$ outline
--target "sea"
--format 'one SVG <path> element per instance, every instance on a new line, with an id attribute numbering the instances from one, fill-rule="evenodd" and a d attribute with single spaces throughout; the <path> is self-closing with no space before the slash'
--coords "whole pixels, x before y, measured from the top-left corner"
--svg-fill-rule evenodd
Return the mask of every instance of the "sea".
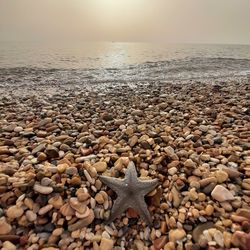
<path id="1" fill-rule="evenodd" d="M 151 43 L 129 43 L 109 42 L 54 43 L 28 42 L 0 42 L 0 83 L 7 84 L 22 82 L 39 83 L 43 84 L 50 83 L 66 84 L 73 83 L 93 83 L 112 82 L 116 83 L 133 82 L 172 81 L 189 81 L 237 79 L 243 77 L 249 78 L 250 74 L 250 45 L 215 45 L 193 44 L 173 44 Z"/>

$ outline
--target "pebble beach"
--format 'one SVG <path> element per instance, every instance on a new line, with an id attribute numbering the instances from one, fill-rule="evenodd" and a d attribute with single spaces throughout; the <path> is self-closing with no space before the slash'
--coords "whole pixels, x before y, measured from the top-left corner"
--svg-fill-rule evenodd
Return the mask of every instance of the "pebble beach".
<path id="1" fill-rule="evenodd" d="M 43 84 L 9 83 L 7 78 L 0 89 L 0 248 L 6 250 L 26 249 L 31 250 L 54 250 L 58 249 L 81 250 L 85 249 L 104 250 L 121 250 L 125 249 L 142 250 L 158 250 L 241 249 L 250 250 L 250 79 L 200 82 L 196 81 L 180 82 L 118 83 L 88 84 L 60 83 Z M 100 181 L 99 175 L 122 178 L 129 161 L 134 161 L 140 179 L 159 179 L 160 185 L 144 197 L 154 223 L 151 227 L 147 226 L 133 209 L 129 209 L 109 225 L 104 223 L 108 219 L 116 196 L 115 192 Z"/>

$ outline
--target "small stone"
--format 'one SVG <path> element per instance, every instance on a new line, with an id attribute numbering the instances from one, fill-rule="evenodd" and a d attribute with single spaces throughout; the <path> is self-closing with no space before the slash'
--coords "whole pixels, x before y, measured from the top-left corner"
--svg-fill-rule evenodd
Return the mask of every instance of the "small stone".
<path id="1" fill-rule="evenodd" d="M 23 131 L 23 128 L 20 126 L 18 126 L 14 128 L 14 132 L 19 133 Z"/>
<path id="2" fill-rule="evenodd" d="M 206 215 L 211 216 L 212 215 L 214 211 L 214 207 L 212 205 L 208 204 L 205 209 L 205 211 Z"/>
<path id="3" fill-rule="evenodd" d="M 83 192 L 79 192 L 75 194 L 77 195 L 77 197 L 80 202 L 83 202 L 87 200 L 88 198 L 89 200 L 90 195 L 87 193 Z"/>
<path id="4" fill-rule="evenodd" d="M 192 161 L 194 160 L 188 159 L 184 162 L 184 166 L 188 168 L 196 168 L 196 163 L 194 162 Z"/>
<path id="5" fill-rule="evenodd" d="M 214 224 L 212 222 L 208 222 L 206 223 L 200 224 L 194 228 L 192 235 L 193 238 L 196 243 L 198 243 L 201 235 L 204 233 L 202 232 L 206 230 L 214 227 Z"/>
<path id="6" fill-rule="evenodd" d="M 244 232 L 240 231 L 236 231 L 233 235 L 231 241 L 234 246 L 239 247 L 241 248 L 239 249 L 245 250 L 249 250 L 250 248 L 250 235 Z"/>
<path id="7" fill-rule="evenodd" d="M 191 188 L 189 192 L 189 196 L 191 201 L 194 201 L 198 199 L 198 193 L 197 193 L 195 188 Z"/>
<path id="8" fill-rule="evenodd" d="M 41 184 L 43 186 L 50 186 L 52 184 L 53 180 L 49 179 L 51 178 L 45 177 L 43 179 L 42 177 Z"/>
<path id="9" fill-rule="evenodd" d="M 8 146 L 0 146 L 0 155 L 9 154 L 10 151 L 9 150 Z"/>
<path id="10" fill-rule="evenodd" d="M 175 250 L 176 248 L 175 247 L 175 243 L 173 242 L 169 242 L 165 244 L 164 249 L 165 250 Z M 195 249 L 189 249 L 192 250 L 197 250 Z M 186 249 L 188 249 L 187 247 Z"/>
<path id="11" fill-rule="evenodd" d="M 220 247 L 224 247 L 224 241 L 223 234 L 218 230 L 217 229 L 213 236 L 215 241 L 216 241 L 216 242 Z"/>
<path id="12" fill-rule="evenodd" d="M 37 146 L 32 150 L 32 154 L 34 155 L 39 152 L 41 152 L 45 150 L 46 146 L 45 144 L 41 144 Z"/>
<path id="13" fill-rule="evenodd" d="M 209 127 L 208 129 L 208 126 L 204 125 L 200 125 L 199 128 L 200 131 L 204 132 L 204 133 L 208 131 Z"/>
<path id="14" fill-rule="evenodd" d="M 219 170 L 214 173 L 214 174 L 216 178 L 218 183 L 222 183 L 226 181 L 227 181 L 228 177 L 228 175 L 225 171 L 221 170 Z"/>
<path id="15" fill-rule="evenodd" d="M 58 228 L 54 229 L 54 231 L 52 233 L 52 235 L 57 236 L 59 236 L 63 233 L 64 229 L 62 228 Z"/>
<path id="16" fill-rule="evenodd" d="M 113 120 L 113 118 L 112 114 L 108 113 L 109 112 L 104 112 L 102 115 L 102 119 L 105 121 L 109 121 Z"/>
<path id="17" fill-rule="evenodd" d="M 162 249 L 166 243 L 167 242 L 167 238 L 166 236 L 162 236 L 159 238 L 154 240 L 153 243 L 155 249 L 158 250 Z"/>
<path id="18" fill-rule="evenodd" d="M 68 167 L 68 164 L 64 163 L 60 164 L 58 164 L 57 167 L 59 173 L 63 173 Z"/>
<path id="19" fill-rule="evenodd" d="M 79 213 L 82 214 L 86 211 L 86 206 L 85 204 L 80 202 L 76 197 L 72 197 L 69 199 L 69 203 L 72 208 Z"/>
<path id="20" fill-rule="evenodd" d="M 37 160 L 40 162 L 45 161 L 47 159 L 47 155 L 45 153 L 41 152 L 38 154 Z"/>
<path id="21" fill-rule="evenodd" d="M 41 208 L 40 209 L 38 213 L 39 215 L 43 215 L 50 211 L 53 207 L 53 205 L 49 204 Z"/>
<path id="22" fill-rule="evenodd" d="M 93 166 L 96 170 L 98 172 L 104 172 L 107 168 L 107 163 L 105 162 L 98 162 L 93 165 Z"/>
<path id="23" fill-rule="evenodd" d="M 100 245 L 99 250 L 112 250 L 113 248 L 114 243 L 112 239 L 107 239 L 109 238 L 102 237 Z"/>
<path id="24" fill-rule="evenodd" d="M 170 242 L 174 242 L 183 240 L 186 236 L 186 233 L 184 229 L 173 229 L 175 230 L 170 230 L 169 235 L 169 240 Z"/>
<path id="25" fill-rule="evenodd" d="M 240 216 L 247 218 L 246 219 L 250 221 L 250 210 L 245 208 L 241 208 L 237 210 L 236 213 L 239 217 Z"/>
<path id="26" fill-rule="evenodd" d="M 173 175 L 177 173 L 178 169 L 175 167 L 171 167 L 173 168 L 168 169 L 168 173 L 171 175 Z"/>
<path id="27" fill-rule="evenodd" d="M 6 219 L 5 217 L 1 217 L 0 220 L 0 235 L 5 235 L 10 233 L 12 229 L 11 225 L 7 223 Z"/>
<path id="28" fill-rule="evenodd" d="M 138 141 L 138 137 L 135 135 L 134 135 L 129 139 L 128 144 L 131 146 L 129 147 L 134 147 Z"/>
<path id="29" fill-rule="evenodd" d="M 77 168 L 72 166 L 73 167 L 68 167 L 65 172 L 66 174 L 72 176 L 78 174 L 78 169 Z"/>
<path id="30" fill-rule="evenodd" d="M 37 217 L 36 213 L 32 212 L 34 211 L 28 210 L 27 210 L 25 214 L 28 221 L 33 222 L 37 219 Z"/>
<path id="31" fill-rule="evenodd" d="M 99 193 L 97 193 L 95 197 L 95 201 L 96 200 L 98 204 L 103 204 L 105 201 L 103 196 Z"/>
<path id="32" fill-rule="evenodd" d="M 15 205 L 10 207 L 9 207 L 6 213 L 6 214 L 9 218 L 13 219 L 21 217 L 24 212 L 25 211 L 21 208 L 23 207 L 19 207 Z"/>
<path id="33" fill-rule="evenodd" d="M 211 183 L 216 183 L 217 181 L 218 180 L 214 177 L 208 177 L 199 181 L 201 187 L 204 187 L 210 184 Z"/>
<path id="34" fill-rule="evenodd" d="M 144 244 L 142 240 L 134 240 L 134 244 L 136 248 L 136 250 L 144 250 L 145 245 Z"/>
<path id="35" fill-rule="evenodd" d="M 89 208 L 86 206 L 84 206 L 85 210 L 83 213 L 79 213 L 77 210 L 75 213 L 76 217 L 82 219 L 88 217 L 90 214 L 91 213 Z"/>
<path id="36" fill-rule="evenodd" d="M 128 208 L 127 210 L 127 214 L 128 218 L 137 218 L 138 216 L 138 214 L 136 210 L 132 208 Z"/>
<path id="37" fill-rule="evenodd" d="M 65 217 L 69 217 L 75 215 L 75 210 L 69 205 L 71 204 L 65 203 L 64 205 L 60 207 L 60 210 L 61 214 L 65 216 Z M 72 231 L 74 231 L 73 229 Z"/>
<path id="38" fill-rule="evenodd" d="M 59 156 L 59 150 L 55 147 L 51 145 L 48 145 L 45 152 L 46 154 L 47 155 L 51 158 L 58 158 Z"/>
<path id="39" fill-rule="evenodd" d="M 80 186 L 82 182 L 81 177 L 79 176 L 73 176 L 71 180 L 70 179 L 70 184 L 75 187 L 78 186 Z"/>
<path id="40" fill-rule="evenodd" d="M 15 245 L 9 241 L 4 241 L 2 245 L 2 250 L 16 250 L 17 249 Z"/>
<path id="41" fill-rule="evenodd" d="M 220 202 L 221 202 L 229 200 L 233 200 L 234 198 L 233 194 L 227 189 L 224 186 L 220 185 L 216 185 L 211 194 L 212 197 L 216 200 Z"/>
<path id="42" fill-rule="evenodd" d="M 68 230 L 71 232 L 82 228 L 87 226 L 92 223 L 92 222 L 94 219 L 94 213 L 92 209 L 90 209 L 90 211 L 89 216 L 83 219 L 78 220 L 77 222 L 68 226 Z"/>
<path id="43" fill-rule="evenodd" d="M 245 178 L 242 182 L 242 184 L 241 184 L 244 189 L 249 190 L 250 190 L 250 178 L 246 179 Z"/>
<path id="44" fill-rule="evenodd" d="M 54 195 L 56 196 L 51 197 L 48 201 L 49 204 L 53 205 L 54 208 L 59 209 L 62 207 L 63 203 L 63 201 L 62 197 L 58 194 Z"/>
<path id="45" fill-rule="evenodd" d="M 141 110 L 133 110 L 131 113 L 131 115 L 136 116 L 143 116 L 143 111 Z"/>
<path id="46" fill-rule="evenodd" d="M 173 198 L 173 206 L 176 208 L 178 208 L 181 202 L 181 199 L 180 194 L 176 188 L 175 187 L 174 185 L 172 189 L 171 190 L 171 191 Z"/>
<path id="47" fill-rule="evenodd" d="M 33 188 L 34 190 L 35 191 L 42 194 L 49 194 L 53 192 L 53 188 L 51 187 L 45 186 L 39 185 L 41 184 L 36 183 Z"/>

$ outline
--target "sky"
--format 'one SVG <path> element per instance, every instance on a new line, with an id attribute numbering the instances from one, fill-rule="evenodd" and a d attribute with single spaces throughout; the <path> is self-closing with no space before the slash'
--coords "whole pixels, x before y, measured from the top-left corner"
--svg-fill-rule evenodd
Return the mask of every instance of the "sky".
<path id="1" fill-rule="evenodd" d="M 205 43 L 250 44 L 250 0 L 0 0 L 0 41 L 74 40 L 101 41 L 138 42 L 151 42 L 158 41 L 162 42 L 181 43 Z"/>

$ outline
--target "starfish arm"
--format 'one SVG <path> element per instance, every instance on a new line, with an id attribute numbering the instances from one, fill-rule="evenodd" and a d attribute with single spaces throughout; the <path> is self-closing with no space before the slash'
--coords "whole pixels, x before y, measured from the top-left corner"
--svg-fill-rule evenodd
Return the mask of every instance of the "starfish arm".
<path id="1" fill-rule="evenodd" d="M 126 199 L 121 199 L 123 198 L 118 197 L 115 201 L 112 208 L 110 217 L 109 218 L 107 221 L 107 224 L 110 224 L 112 222 L 128 208 L 128 203 L 127 205 Z"/>
<path id="2" fill-rule="evenodd" d="M 136 199 L 133 205 L 133 208 L 138 212 L 140 216 L 143 220 L 144 221 L 145 221 L 147 225 L 152 225 L 152 218 L 148 210 L 146 203 L 144 199 L 144 197 L 138 197 L 138 199 Z"/>
<path id="3" fill-rule="evenodd" d="M 138 188 L 139 191 L 141 192 L 145 195 L 152 191 L 153 189 L 159 185 L 159 183 L 158 179 L 155 179 L 151 180 L 147 180 L 139 181 Z"/>
<path id="4" fill-rule="evenodd" d="M 125 185 L 123 181 L 123 180 L 116 178 L 114 178 L 106 176 L 99 176 L 100 180 L 109 187 L 113 190 L 118 194 Z"/>
<path id="5" fill-rule="evenodd" d="M 128 183 L 132 183 L 137 181 L 137 172 L 135 166 L 135 164 L 131 161 L 130 161 L 128 166 L 125 172 L 125 181 Z"/>

